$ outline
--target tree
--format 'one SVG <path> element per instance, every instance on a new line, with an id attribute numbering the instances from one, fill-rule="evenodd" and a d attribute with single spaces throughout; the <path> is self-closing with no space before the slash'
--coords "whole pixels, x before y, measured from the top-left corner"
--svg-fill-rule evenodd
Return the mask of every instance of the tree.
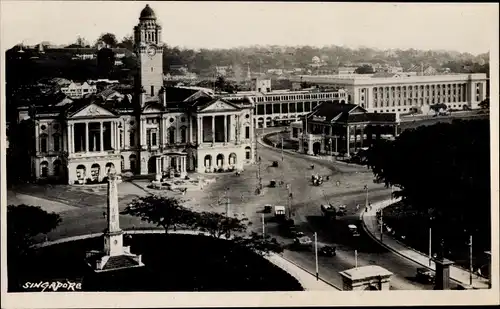
<path id="1" fill-rule="evenodd" d="M 107 48 L 101 48 L 97 53 L 97 69 L 99 77 L 104 78 L 109 78 L 113 71 L 115 64 L 115 54 L 111 49 Z"/>
<path id="2" fill-rule="evenodd" d="M 486 99 L 479 103 L 479 107 L 483 109 L 489 109 L 490 105 L 489 98 L 486 98 Z"/>
<path id="3" fill-rule="evenodd" d="M 194 212 L 181 205 L 181 201 L 173 197 L 162 197 L 154 195 L 133 199 L 133 201 L 120 213 L 139 217 L 141 220 L 153 223 L 164 228 L 166 235 L 172 228 L 174 231 L 179 227 L 183 227 L 190 228 L 194 226 L 196 217 Z"/>
<path id="4" fill-rule="evenodd" d="M 272 238 L 268 235 L 263 236 L 255 232 L 251 232 L 249 236 L 244 237 L 240 236 L 236 236 L 233 240 L 236 244 L 247 248 L 259 254 L 263 255 L 267 255 L 271 253 L 282 253 L 284 249 L 283 245 L 278 242 L 275 238 Z"/>
<path id="5" fill-rule="evenodd" d="M 111 33 L 103 33 L 98 39 L 96 43 L 96 48 L 99 44 L 103 43 L 107 45 L 108 45 L 109 48 L 116 48 L 118 44 L 118 42 L 115 35 Z"/>
<path id="6" fill-rule="evenodd" d="M 127 37 L 126 35 L 118 45 L 118 47 L 123 48 L 125 48 L 131 51 L 135 50 L 134 49 L 134 38 L 132 35 L 128 35 Z"/>
<path id="7" fill-rule="evenodd" d="M 490 153 L 489 120 L 482 119 L 478 120 L 455 120 L 451 123 L 440 123 L 430 126 L 422 126 L 404 131 L 395 141 L 376 141 L 368 152 L 368 163 L 377 179 L 385 182 L 387 186 L 396 185 L 401 190 L 394 193 L 402 198 L 403 203 L 420 213 L 427 214 L 431 209 L 435 214 L 436 220 L 440 221 L 437 233 L 448 239 L 452 239 L 464 229 L 478 231 L 478 247 L 489 245 L 490 233 Z"/>
<path id="8" fill-rule="evenodd" d="M 86 40 L 82 37 L 78 36 L 76 42 L 74 43 L 80 47 L 90 47 L 90 46 Z"/>
<path id="9" fill-rule="evenodd" d="M 355 73 L 360 74 L 373 74 L 374 72 L 374 70 L 372 66 L 368 65 L 363 65 L 359 67 L 355 70 Z"/>
<path id="10" fill-rule="evenodd" d="M 20 205 L 9 205 L 7 208 L 7 239 L 9 256 L 14 257 L 23 257 L 29 254 L 35 242 L 34 239 L 36 235 L 48 233 L 59 225 L 61 221 L 59 214 L 47 212 L 40 207 L 22 204 Z"/>
<path id="11" fill-rule="evenodd" d="M 195 226 L 201 231 L 209 233 L 213 237 L 220 238 L 224 235 L 229 238 L 235 233 L 241 233 L 245 232 L 249 223 L 247 218 L 243 218 L 241 219 L 236 216 L 232 217 L 228 217 L 224 214 L 219 213 L 215 212 L 203 212 L 196 215 L 196 222 Z"/>

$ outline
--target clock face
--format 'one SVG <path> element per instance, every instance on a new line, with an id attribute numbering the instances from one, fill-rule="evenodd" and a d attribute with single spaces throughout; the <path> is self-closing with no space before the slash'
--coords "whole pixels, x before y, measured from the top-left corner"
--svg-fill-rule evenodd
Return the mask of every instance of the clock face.
<path id="1" fill-rule="evenodd" d="M 147 49 L 147 54 L 150 56 L 154 56 L 156 53 L 156 48 L 153 46 L 149 46 Z"/>

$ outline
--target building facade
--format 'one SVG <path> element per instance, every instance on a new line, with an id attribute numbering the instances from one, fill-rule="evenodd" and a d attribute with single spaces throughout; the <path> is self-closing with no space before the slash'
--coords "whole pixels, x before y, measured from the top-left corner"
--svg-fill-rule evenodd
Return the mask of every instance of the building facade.
<path id="1" fill-rule="evenodd" d="M 139 23 L 134 29 L 136 49 L 140 69 L 136 81 L 137 93 L 132 101 L 108 102 L 95 96 L 62 106 L 33 107 L 30 116 L 34 123 L 34 150 L 31 157 L 32 175 L 35 179 L 54 178 L 73 184 L 99 183 L 105 180 L 109 169 L 113 168 L 119 173 L 147 175 L 159 175 L 167 173 L 182 178 L 189 172 L 205 173 L 241 169 L 247 164 L 254 162 L 254 150 L 255 146 L 253 120 L 253 101 L 247 97 L 223 99 L 208 94 L 201 90 L 170 88 L 163 87 L 161 35 L 161 28 L 156 22 L 156 15 L 148 5 L 141 12 Z"/>
<path id="2" fill-rule="evenodd" d="M 291 90 L 282 90 L 272 91 L 270 80 L 257 79 L 255 89 L 260 91 L 241 92 L 234 94 L 224 95 L 228 99 L 242 97 L 246 97 L 253 101 L 255 105 L 253 113 L 254 117 L 253 121 L 256 128 L 264 128 L 272 126 L 287 125 L 291 122 L 299 120 L 301 116 L 305 115 L 313 111 L 315 107 L 324 102 L 339 103 L 348 103 L 348 99 L 347 92 L 342 89 L 337 90 L 329 89 L 314 89 L 290 91 Z"/>
<path id="3" fill-rule="evenodd" d="M 302 133 L 292 136 L 299 141 L 299 151 L 312 155 L 323 154 L 334 155 L 343 154 L 349 157 L 353 152 L 357 152 L 359 149 L 370 146 L 373 140 L 388 136 L 393 137 L 397 136 L 399 128 L 399 119 L 397 113 L 370 113 L 365 109 L 357 105 L 351 104 L 341 104 L 323 103 L 312 112 L 304 117 L 301 123 L 293 123 L 291 126 L 292 132 Z M 303 127 L 300 131 L 298 127 L 299 124 Z"/>
<path id="4" fill-rule="evenodd" d="M 61 92 L 68 96 L 69 98 L 73 99 L 77 99 L 81 98 L 86 95 L 95 94 L 97 91 L 97 87 L 96 85 L 92 85 L 86 82 L 81 83 L 77 83 L 73 82 L 68 85 L 60 88 Z"/>
<path id="5" fill-rule="evenodd" d="M 425 110 L 428 106 L 436 104 L 445 104 L 450 109 L 477 109 L 479 103 L 486 98 L 487 76 L 482 74 L 459 74 L 424 76 L 409 76 L 397 74 L 391 77 L 383 78 L 359 75 L 348 78 L 341 78 L 334 76 L 306 76 L 296 77 L 293 81 L 304 81 L 315 84 L 342 87 L 349 93 L 349 103 L 357 104 L 371 112 L 384 113 L 407 113 L 414 109 Z"/>

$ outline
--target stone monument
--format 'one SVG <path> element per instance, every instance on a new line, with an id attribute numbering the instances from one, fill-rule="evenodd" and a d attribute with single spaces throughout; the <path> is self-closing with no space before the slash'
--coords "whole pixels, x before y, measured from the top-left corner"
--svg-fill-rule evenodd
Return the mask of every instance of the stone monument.
<path id="1" fill-rule="evenodd" d="M 130 247 L 123 246 L 123 232 L 120 228 L 119 221 L 118 192 L 117 184 L 121 182 L 121 178 L 116 173 L 112 167 L 108 175 L 107 202 L 107 228 L 104 234 L 104 251 L 98 251 L 94 250 L 86 253 L 86 263 L 96 272 L 101 272 L 127 268 L 144 266 L 141 260 L 141 255 L 135 255 L 130 252 Z"/>
<path id="2" fill-rule="evenodd" d="M 343 291 L 360 291 L 369 290 L 386 291 L 390 289 L 390 281 L 392 273 L 382 267 L 375 265 L 370 265 L 366 266 L 358 267 L 339 272 L 343 280 Z"/>

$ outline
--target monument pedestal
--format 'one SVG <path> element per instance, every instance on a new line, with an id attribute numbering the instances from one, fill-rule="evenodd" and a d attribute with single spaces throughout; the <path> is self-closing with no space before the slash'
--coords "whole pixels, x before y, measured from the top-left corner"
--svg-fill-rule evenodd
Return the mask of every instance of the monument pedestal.
<path id="1" fill-rule="evenodd" d="M 435 290 L 449 290 L 450 286 L 450 266 L 454 264 L 454 262 L 450 260 L 443 258 L 435 258 L 434 261 L 436 266 L 435 281 Z"/>
<path id="2" fill-rule="evenodd" d="M 343 291 L 353 291 L 376 290 L 381 291 L 390 289 L 390 279 L 393 274 L 386 269 L 376 265 L 370 265 L 350 269 L 340 272 L 343 280 Z"/>

